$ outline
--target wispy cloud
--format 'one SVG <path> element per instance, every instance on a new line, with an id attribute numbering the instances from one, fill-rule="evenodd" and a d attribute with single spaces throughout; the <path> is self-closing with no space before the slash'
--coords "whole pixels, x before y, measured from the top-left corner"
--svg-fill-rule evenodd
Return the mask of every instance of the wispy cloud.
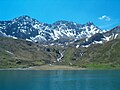
<path id="1" fill-rule="evenodd" d="M 112 19 L 108 16 L 104 15 L 98 18 L 99 20 L 110 21 Z"/>

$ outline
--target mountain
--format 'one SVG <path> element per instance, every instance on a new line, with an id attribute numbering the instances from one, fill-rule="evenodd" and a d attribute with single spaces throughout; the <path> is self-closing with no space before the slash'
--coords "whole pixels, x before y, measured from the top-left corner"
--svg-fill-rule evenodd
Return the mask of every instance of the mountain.
<path id="1" fill-rule="evenodd" d="M 39 22 L 39 21 L 28 16 L 21 16 L 19 17 L 9 21 L 0 21 L 0 68 L 27 67 L 34 66 L 38 66 L 46 64 L 68 65 L 80 67 L 91 68 L 120 68 L 120 38 L 120 25 L 119 25 L 112 29 L 108 31 L 104 31 L 99 28 L 96 26 L 91 22 L 89 22 L 85 24 L 76 24 L 78 23 L 62 20 L 54 22 L 56 23 L 50 24 Z"/>
<path id="2" fill-rule="evenodd" d="M 106 36 L 104 37 L 109 37 L 108 40 L 117 39 L 115 38 L 120 38 L 120 25 L 117 26 L 104 34 Z"/>
<path id="3" fill-rule="evenodd" d="M 109 41 L 120 38 L 120 26 L 116 26 L 116 27 L 108 31 L 101 33 L 97 33 L 92 36 L 88 38 L 85 38 L 87 39 L 80 44 L 82 46 L 83 46 L 87 47 L 91 45 L 92 44 L 102 44 Z"/>
<path id="4" fill-rule="evenodd" d="M 12 20 L 8 21 L 0 21 L 0 35 L 3 36 L 17 38 L 24 39 L 32 41 L 41 43 L 42 41 L 42 44 L 44 40 L 44 44 L 46 41 L 48 45 L 48 42 L 53 42 L 57 40 L 63 39 L 72 40 L 72 41 L 84 38 L 88 38 L 97 33 L 102 33 L 102 30 L 100 29 L 91 22 L 89 22 L 85 24 L 78 24 L 74 22 L 66 21 L 63 20 L 57 21 L 56 22 L 52 24 L 48 24 L 40 22 L 37 20 L 30 17 L 26 15 L 25 16 L 21 16 Z"/>

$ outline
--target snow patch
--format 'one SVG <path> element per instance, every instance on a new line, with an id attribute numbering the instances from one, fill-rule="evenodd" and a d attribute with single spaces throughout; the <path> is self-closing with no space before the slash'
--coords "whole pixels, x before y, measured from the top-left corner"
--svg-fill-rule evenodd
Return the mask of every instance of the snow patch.
<path id="1" fill-rule="evenodd" d="M 86 48 L 90 46 L 91 44 L 87 45 L 82 45 L 82 47 L 86 47 Z"/>
<path id="2" fill-rule="evenodd" d="M 58 62 L 62 59 L 64 55 L 63 56 L 64 51 L 62 52 L 60 52 L 60 57 L 58 58 L 57 59 Z"/>
<path id="3" fill-rule="evenodd" d="M 76 48 L 79 48 L 80 45 L 76 45 Z"/>
<path id="4" fill-rule="evenodd" d="M 114 39 L 116 39 L 118 35 L 119 34 L 115 34 Z"/>
<path id="5" fill-rule="evenodd" d="M 12 55 L 13 53 L 9 51 L 6 50 L 6 52 Z"/>

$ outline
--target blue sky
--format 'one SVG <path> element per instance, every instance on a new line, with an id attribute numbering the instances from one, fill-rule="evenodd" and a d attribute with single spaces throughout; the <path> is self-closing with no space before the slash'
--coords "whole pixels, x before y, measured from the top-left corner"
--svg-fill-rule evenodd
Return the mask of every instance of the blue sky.
<path id="1" fill-rule="evenodd" d="M 27 15 L 38 20 L 42 22 L 51 23 L 52 23 L 58 20 L 64 20 L 73 21 L 78 23 L 83 24 L 89 21 L 93 22 L 94 24 L 103 29 L 109 29 L 120 24 L 120 0 L 0 0 L 0 20 L 10 20 L 16 17 L 24 15 Z"/>

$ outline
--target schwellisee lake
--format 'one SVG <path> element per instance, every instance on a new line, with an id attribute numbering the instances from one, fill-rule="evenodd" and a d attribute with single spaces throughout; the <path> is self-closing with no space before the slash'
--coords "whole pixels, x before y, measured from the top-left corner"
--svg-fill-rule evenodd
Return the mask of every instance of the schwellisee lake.
<path id="1" fill-rule="evenodd" d="M 11 71 L 7 70 L 1 70 L 0 73 L 0 90 L 120 90 L 120 70 L 83 70 L 69 71 L 63 70 L 39 71 L 21 70 L 22 71 L 18 70 Z"/>

